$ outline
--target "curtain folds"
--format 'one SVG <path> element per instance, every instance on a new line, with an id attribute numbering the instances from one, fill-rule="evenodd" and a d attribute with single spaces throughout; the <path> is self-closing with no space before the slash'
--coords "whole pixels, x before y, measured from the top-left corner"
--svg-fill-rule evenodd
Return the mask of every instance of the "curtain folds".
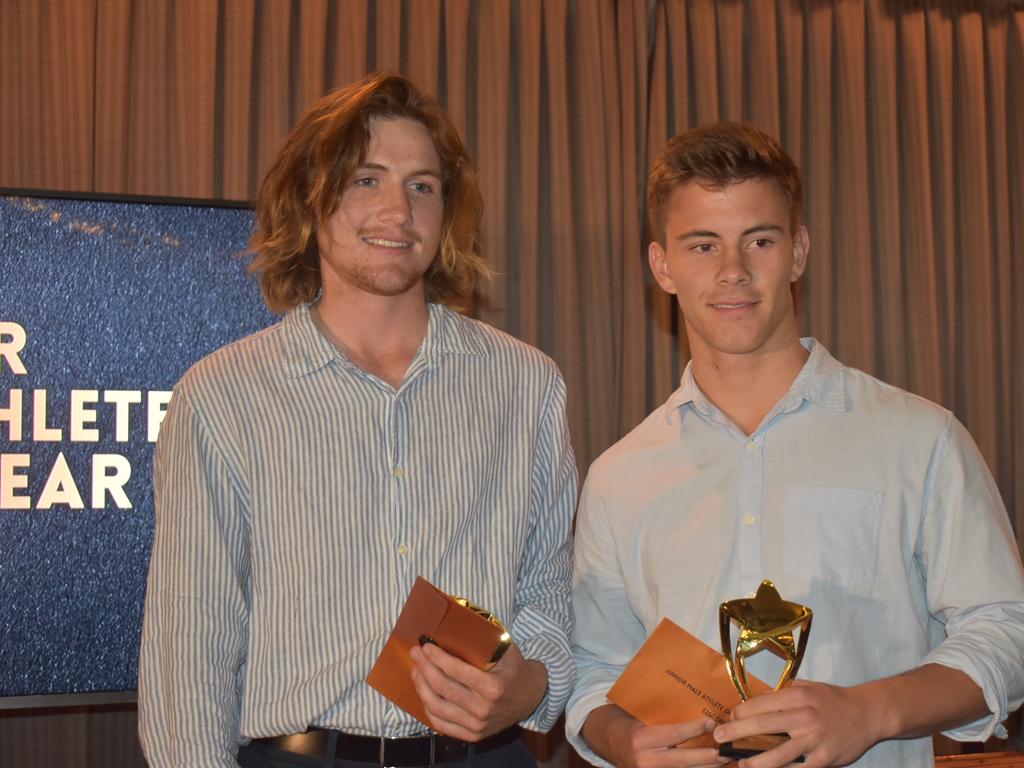
<path id="1" fill-rule="evenodd" d="M 581 470 L 675 389 L 688 354 L 677 309 L 647 276 L 644 191 L 647 169 L 667 138 L 691 125 L 722 118 L 753 121 L 781 139 L 804 171 L 806 221 L 812 241 L 809 268 L 798 289 L 799 324 L 845 362 L 951 408 L 973 434 L 992 469 L 1024 547 L 1024 315 L 1014 307 L 1024 279 L 1024 5 L 1014 1 L 891 0 L 184 0 L 17 0 L 0 4 L 0 187 L 251 200 L 271 159 L 300 112 L 325 91 L 381 68 L 406 72 L 447 105 L 478 165 L 486 205 L 482 249 L 500 276 L 483 290 L 477 315 L 552 354 L 568 379 L 571 426 Z"/>

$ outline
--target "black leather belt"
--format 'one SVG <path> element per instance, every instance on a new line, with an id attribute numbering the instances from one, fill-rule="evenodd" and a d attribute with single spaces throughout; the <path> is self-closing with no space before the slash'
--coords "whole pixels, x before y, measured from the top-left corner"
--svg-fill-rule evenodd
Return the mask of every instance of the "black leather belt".
<path id="1" fill-rule="evenodd" d="M 372 737 L 324 729 L 314 729 L 302 734 L 256 739 L 252 740 L 252 745 L 262 745 L 291 753 L 375 764 L 387 768 L 413 768 L 467 760 L 468 754 L 484 752 L 513 743 L 521 737 L 520 726 L 514 726 L 478 742 L 472 743 L 437 734 L 403 738 Z M 332 734 L 336 737 L 332 756 L 330 750 Z"/>

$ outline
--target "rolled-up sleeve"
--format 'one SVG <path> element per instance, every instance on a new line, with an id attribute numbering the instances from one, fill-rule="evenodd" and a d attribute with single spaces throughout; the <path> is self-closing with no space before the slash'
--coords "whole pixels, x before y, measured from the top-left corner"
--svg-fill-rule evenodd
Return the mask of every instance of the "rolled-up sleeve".
<path id="1" fill-rule="evenodd" d="M 952 416 L 936 447 L 927 480 L 918 557 L 926 576 L 930 614 L 945 624 L 946 638 L 924 658 L 923 663 L 934 663 L 962 671 L 980 687 L 991 714 L 974 722 L 945 732 L 948 737 L 965 741 L 1007 736 L 1003 720 L 1024 702 L 1024 571 L 1005 509 L 988 468 L 969 434 Z"/>

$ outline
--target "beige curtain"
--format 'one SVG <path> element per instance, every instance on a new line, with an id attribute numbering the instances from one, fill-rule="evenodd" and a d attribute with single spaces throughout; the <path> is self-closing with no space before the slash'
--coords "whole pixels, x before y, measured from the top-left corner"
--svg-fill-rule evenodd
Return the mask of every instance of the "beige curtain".
<path id="1" fill-rule="evenodd" d="M 486 289 L 479 316 L 544 349 L 562 365 L 570 391 L 570 420 L 581 469 L 674 390 L 688 355 L 676 308 L 646 275 L 645 171 L 669 135 L 718 117 L 754 121 L 779 137 L 803 168 L 812 251 L 809 269 L 798 291 L 800 326 L 849 363 L 951 408 L 974 434 L 997 480 L 1024 546 L 1024 314 L 1013 307 L 1024 278 L 1024 3 L 1011 1 L 822 0 L 7 0 L 0 4 L 0 186 L 250 200 L 263 171 L 301 110 L 324 91 L 378 69 L 403 70 L 437 95 L 454 116 L 478 164 L 486 203 L 483 248 L 501 276 Z"/>

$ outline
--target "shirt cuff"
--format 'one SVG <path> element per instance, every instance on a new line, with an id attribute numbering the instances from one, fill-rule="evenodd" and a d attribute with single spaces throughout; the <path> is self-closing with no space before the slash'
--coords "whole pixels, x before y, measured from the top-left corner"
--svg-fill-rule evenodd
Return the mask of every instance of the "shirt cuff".
<path id="1" fill-rule="evenodd" d="M 538 661 L 545 666 L 547 673 L 547 689 L 543 698 L 537 708 L 519 725 L 529 730 L 546 733 L 554 726 L 562 712 L 572 690 L 575 674 L 573 661 L 566 648 L 544 637 L 535 636 L 525 640 L 518 648 L 525 659 Z"/>
<path id="2" fill-rule="evenodd" d="M 1007 716 L 1007 703 L 992 684 L 986 684 L 985 675 L 954 652 L 940 645 L 922 660 L 922 664 L 937 664 L 960 671 L 969 677 L 981 690 L 990 713 L 970 723 L 942 731 L 942 735 L 957 741 L 984 741 L 993 736 L 1004 739 L 1009 735 L 1003 723 Z"/>

